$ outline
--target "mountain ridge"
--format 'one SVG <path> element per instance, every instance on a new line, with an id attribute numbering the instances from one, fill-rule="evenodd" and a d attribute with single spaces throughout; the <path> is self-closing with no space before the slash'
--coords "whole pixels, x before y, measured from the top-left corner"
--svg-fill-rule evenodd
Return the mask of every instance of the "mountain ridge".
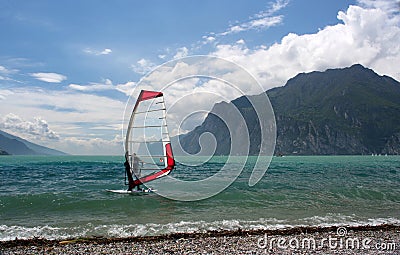
<path id="1" fill-rule="evenodd" d="M 14 155 L 67 155 L 66 153 L 53 149 L 33 143 L 21 138 L 10 134 L 4 131 L 0 130 L 0 150 L 6 153 L 1 155 L 9 155 L 9 154 Z"/>
<path id="2" fill-rule="evenodd" d="M 329 69 L 323 72 L 316 71 L 308 73 L 301 73 L 288 80 L 285 86 L 274 88 L 266 91 L 272 105 L 275 114 L 277 133 L 275 154 L 298 155 L 389 154 L 400 154 L 400 83 L 389 76 L 380 76 L 372 70 L 357 64 L 350 67 L 333 69 Z M 223 143 L 217 145 L 216 155 L 229 155 L 230 139 L 226 135 L 228 131 L 220 121 L 214 119 L 212 110 L 202 124 L 184 136 L 180 139 L 183 149 L 190 153 L 196 153 L 199 149 L 198 139 L 202 132 L 210 132 L 215 136 L 217 141 Z M 257 155 L 260 145 L 260 136 L 258 119 L 246 96 L 243 96 L 224 104 L 232 104 L 237 107 L 245 119 L 249 130 L 250 138 L 250 155 Z M 223 108 L 224 103 L 215 104 L 213 110 Z"/>

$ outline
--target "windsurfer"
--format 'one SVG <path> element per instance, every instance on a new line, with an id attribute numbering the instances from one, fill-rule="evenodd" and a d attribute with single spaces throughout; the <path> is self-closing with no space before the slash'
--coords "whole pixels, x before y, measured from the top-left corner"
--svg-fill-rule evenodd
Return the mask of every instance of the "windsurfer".
<path id="1" fill-rule="evenodd" d="M 126 132 L 125 147 L 125 170 L 127 182 L 124 183 L 128 185 L 128 192 L 132 191 L 136 188 L 140 190 L 139 186 L 144 185 L 149 182 L 167 175 L 174 169 L 175 163 L 173 156 L 166 120 L 166 108 L 162 92 L 141 90 L 132 112 Z M 155 142 L 160 160 L 158 163 L 151 154 L 142 156 L 148 162 L 143 162 L 134 152 L 139 150 L 143 144 L 143 139 L 147 133 L 147 130 L 154 135 Z M 152 112 L 151 119 L 146 117 L 148 112 Z M 149 168 L 145 167 L 149 164 Z"/>
<path id="2" fill-rule="evenodd" d="M 141 169 L 143 166 L 143 161 L 135 154 L 137 153 L 133 153 L 132 171 L 132 173 L 137 177 L 135 178 L 140 179 L 141 175 Z M 138 185 L 137 188 L 139 191 L 139 186 L 141 185 Z"/>

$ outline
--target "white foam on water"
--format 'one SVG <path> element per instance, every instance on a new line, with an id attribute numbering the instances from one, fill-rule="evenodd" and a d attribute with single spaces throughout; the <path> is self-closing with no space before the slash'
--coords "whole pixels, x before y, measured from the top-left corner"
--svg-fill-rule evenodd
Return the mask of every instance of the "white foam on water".
<path id="1" fill-rule="evenodd" d="M 273 218 L 261 218 L 257 220 L 248 221 L 242 220 L 225 220 L 209 222 L 201 221 L 182 221 L 173 223 L 159 224 L 154 223 L 142 224 L 134 224 L 120 225 L 116 224 L 108 225 L 97 225 L 89 224 L 73 227 L 39 226 L 33 227 L 0 225 L 0 241 L 7 241 L 17 239 L 45 238 L 49 240 L 99 236 L 108 237 L 122 237 L 162 235 L 174 233 L 203 233 L 209 231 L 238 230 L 268 230 L 283 229 L 295 227 L 318 227 L 341 226 L 364 226 L 366 225 L 373 226 L 385 224 L 400 225 L 400 219 L 394 218 L 378 218 L 360 219 L 355 215 L 328 214 L 325 216 L 316 216 L 293 220 L 285 220 Z"/>
<path id="2" fill-rule="evenodd" d="M 41 226 L 30 227 L 20 226 L 14 226 L 0 225 L 0 241 L 6 241 L 18 239 L 29 239 L 36 238 L 57 239 L 66 239 L 75 236 L 85 236 L 85 231 L 76 231 L 79 229 L 74 229 L 58 227 L 48 226 L 49 225 Z"/>

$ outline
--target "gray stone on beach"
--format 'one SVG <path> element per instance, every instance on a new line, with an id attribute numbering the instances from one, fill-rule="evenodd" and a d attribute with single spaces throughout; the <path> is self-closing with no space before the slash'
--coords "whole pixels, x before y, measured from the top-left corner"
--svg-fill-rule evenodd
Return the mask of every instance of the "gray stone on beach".
<path id="1" fill-rule="evenodd" d="M 225 254 L 400 254 L 400 229 L 387 230 L 349 231 L 346 236 L 340 237 L 335 231 L 293 234 L 285 235 L 286 234 L 266 236 L 265 234 L 250 234 L 223 236 L 209 236 L 187 237 L 172 239 L 156 239 L 133 241 L 124 240 L 106 243 L 97 243 L 96 241 L 82 242 L 73 242 L 65 244 L 56 243 L 45 245 L 32 246 L 26 245 L 21 246 L 17 245 L 6 248 L 0 248 L 0 254 L 94 254 L 108 254 L 112 255 L 123 254 Z M 307 245 L 301 247 L 302 241 L 316 240 L 316 245 L 312 247 Z M 285 240 L 284 244 L 285 248 L 278 247 L 278 239 Z M 363 247 L 361 242 L 367 240 L 368 246 Z M 335 241 L 329 246 L 328 241 L 326 241 L 330 238 Z M 379 250 L 376 246 L 381 245 Z M 337 244 L 334 248 L 332 244 Z M 290 248 L 289 241 L 292 245 Z"/>

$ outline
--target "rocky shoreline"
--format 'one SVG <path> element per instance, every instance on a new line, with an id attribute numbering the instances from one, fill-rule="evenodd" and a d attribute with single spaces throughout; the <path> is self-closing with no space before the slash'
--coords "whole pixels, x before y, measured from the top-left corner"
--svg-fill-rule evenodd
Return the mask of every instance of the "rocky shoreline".
<path id="1" fill-rule="evenodd" d="M 400 226 L 390 225 L 377 225 L 379 226 L 305 227 L 297 227 L 285 229 L 269 230 L 244 230 L 220 231 L 211 231 L 203 233 L 175 233 L 166 235 L 122 238 L 110 238 L 100 237 L 80 238 L 65 240 L 50 240 L 38 238 L 26 240 L 16 240 L 0 242 L 0 254 L 124 254 L 294 254 L 400 254 Z"/>

